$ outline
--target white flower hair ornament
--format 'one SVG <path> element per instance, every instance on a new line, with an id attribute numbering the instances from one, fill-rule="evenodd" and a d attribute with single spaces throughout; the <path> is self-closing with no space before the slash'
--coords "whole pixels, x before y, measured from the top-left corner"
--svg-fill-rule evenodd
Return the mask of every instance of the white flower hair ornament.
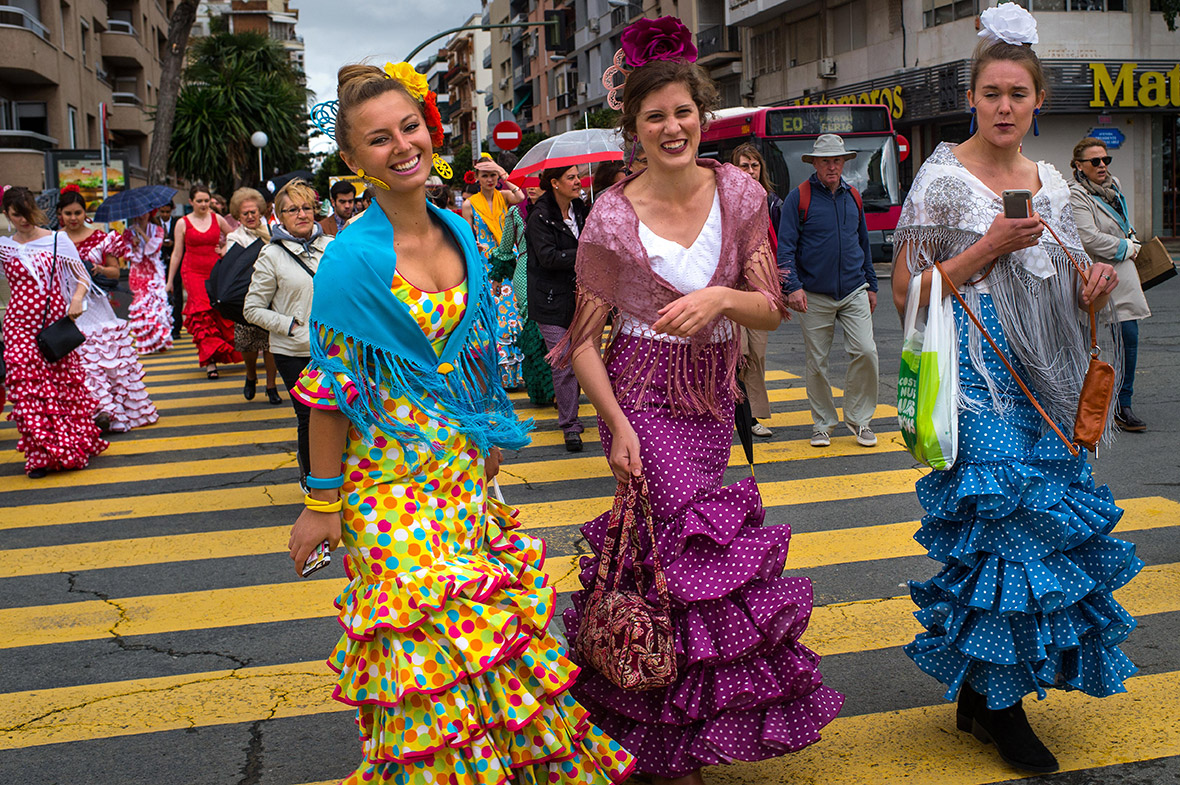
<path id="1" fill-rule="evenodd" d="M 1038 43 L 1037 24 L 1035 19 L 1027 10 L 1013 2 L 1007 2 L 983 11 L 979 16 L 981 27 L 978 36 L 987 40 L 1000 41 L 1014 45 L 1030 45 Z"/>

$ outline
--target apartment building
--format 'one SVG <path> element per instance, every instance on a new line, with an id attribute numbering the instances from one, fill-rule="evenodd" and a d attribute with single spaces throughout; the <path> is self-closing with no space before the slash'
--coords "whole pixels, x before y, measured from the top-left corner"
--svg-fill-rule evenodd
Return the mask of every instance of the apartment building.
<path id="1" fill-rule="evenodd" d="M 129 186 L 146 184 L 146 164 L 153 124 L 146 112 L 156 102 L 161 69 L 160 57 L 166 45 L 167 21 L 174 2 L 158 0 L 4 0 L 0 5 L 0 170 L 6 183 L 25 185 L 35 190 L 56 186 L 56 172 L 49 168 L 47 152 L 59 150 L 97 151 L 101 141 L 100 105 L 106 104 L 111 153 L 126 161 Z"/>
<path id="2" fill-rule="evenodd" d="M 491 35 L 487 30 L 467 30 L 452 34 L 440 53 L 444 52 L 448 68 L 445 77 L 450 115 L 451 149 L 456 149 L 465 143 L 471 144 L 473 148 L 486 148 L 488 109 L 483 97 L 491 94 L 492 71 L 484 65 L 484 53 L 490 49 Z M 472 26 L 480 24 L 482 16 L 473 15 L 460 26 Z"/>
<path id="3" fill-rule="evenodd" d="M 903 184 L 940 141 L 961 141 L 967 137 L 970 117 L 966 100 L 971 55 L 977 40 L 977 14 L 992 3 L 980 0 L 727 0 L 725 24 L 739 28 L 742 39 L 740 96 L 744 105 L 798 104 L 832 102 L 884 103 L 890 108 L 896 128 L 910 141 L 911 156 L 903 165 Z M 1040 136 L 1025 139 L 1025 154 L 1052 163 L 1068 178 L 1073 144 L 1093 131 L 1109 140 L 1114 170 L 1123 182 L 1136 227 L 1142 235 L 1180 236 L 1180 34 L 1168 32 L 1154 0 L 1024 0 L 1037 17 L 1040 42 L 1036 47 L 1047 72 L 1048 96 L 1039 119 Z"/>

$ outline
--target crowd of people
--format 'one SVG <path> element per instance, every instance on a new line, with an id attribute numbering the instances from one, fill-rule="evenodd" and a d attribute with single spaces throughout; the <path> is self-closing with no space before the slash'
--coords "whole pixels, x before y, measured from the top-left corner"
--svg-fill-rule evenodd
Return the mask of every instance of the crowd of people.
<path id="1" fill-rule="evenodd" d="M 801 643 L 814 601 L 808 578 L 784 575 L 791 527 L 767 523 L 755 477 L 724 485 L 738 403 L 749 399 L 754 436 L 772 436 L 764 364 L 769 335 L 797 313 L 804 347 L 813 447 L 826 448 L 841 420 L 860 446 L 874 447 L 879 369 L 872 321 L 879 297 L 860 194 L 842 175 L 850 153 L 838 135 L 821 135 L 805 157 L 816 173 L 780 199 L 756 146 L 739 146 L 728 163 L 696 157 L 703 125 L 718 103 L 717 87 L 693 60 L 688 30 L 671 18 L 637 21 L 621 37 L 628 70 L 621 104 L 624 162 L 598 167 L 590 201 L 580 167 L 563 161 L 522 185 L 509 176 L 512 161 L 481 159 L 461 205 L 430 169 L 443 135 L 431 90 L 409 64 L 341 67 L 333 134 L 344 162 L 367 184 L 368 206 L 347 181 L 331 187 L 332 214 L 316 222 L 317 194 L 297 179 L 276 194 L 270 226 L 262 194 L 242 188 L 228 202 L 198 185 L 189 193 L 193 211 L 165 229 L 140 218 L 120 237 L 88 227 L 73 198 L 61 199 L 64 232 L 48 232 L 27 190 L 10 189 L 2 204 L 17 233 L 0 241 L 0 255 L 13 292 L 4 328 L 7 380 L 29 472 L 78 467 L 106 447 L 99 429 L 122 430 L 154 420 L 135 353 L 165 349 L 167 310 L 155 255 L 172 239 L 165 289 L 188 293 L 183 317 L 207 375 L 247 358 L 246 399 L 253 398 L 261 352 L 272 404 L 280 375 L 295 407 L 304 507 L 290 532 L 289 553 L 300 575 L 322 545 L 345 548 L 349 583 L 337 600 L 344 633 L 330 657 L 338 699 L 356 708 L 365 757 L 348 782 L 450 781 L 476 767 L 480 781 L 612 783 L 638 770 L 660 785 L 701 785 L 705 766 L 783 756 L 817 742 L 845 700 L 823 680 L 817 655 Z M 961 145 L 941 144 L 920 167 L 901 211 L 890 289 L 899 314 L 941 274 L 956 291 L 958 457 L 917 482 L 924 517 L 916 537 L 943 569 L 910 587 L 924 629 L 904 651 L 957 702 L 955 722 L 1022 771 L 1053 772 L 1059 765 L 1025 718 L 1022 698 L 1072 688 L 1098 698 L 1118 692 L 1136 668 L 1119 648 L 1136 622 L 1111 596 L 1143 567 L 1131 544 L 1110 535 L 1121 514 L 1108 488 L 1096 486 L 1085 453 L 1064 447 L 1041 420 L 1072 421 L 1090 352 L 1086 313 L 1104 313 L 1121 379 L 1112 421 L 1128 432 L 1147 428 L 1131 409 L 1139 322 L 1150 315 L 1132 264 L 1140 246 L 1103 142 L 1085 137 L 1074 150 L 1072 182 L 1020 152 L 1044 99 L 1044 72 L 1027 36 L 990 27 L 987 12 L 970 71 L 971 136 Z M 604 456 L 620 487 L 615 506 L 581 528 L 592 550 L 563 623 L 571 651 L 549 630 L 557 597 L 543 575 L 545 547 L 491 491 L 505 451 L 528 444 L 528 430 L 506 393 L 523 387 L 535 406 L 555 405 L 566 450 L 582 451 L 581 391 L 594 404 Z M 604 642 L 595 582 L 607 574 L 648 609 L 662 605 L 673 667 L 658 684 L 635 690 L 589 664 L 587 647 Z M 232 325 L 211 305 L 203 283 L 229 241 L 258 251 L 240 325 Z M 87 343 L 57 363 L 46 362 L 33 340 L 44 324 L 68 314 L 82 327 Z M 121 258 L 131 261 L 136 298 L 130 326 L 115 319 L 94 280 L 117 276 Z M 841 416 L 832 397 L 828 367 L 837 322 L 849 357 Z M 643 493 L 629 558 L 612 552 L 622 505 Z M 1032 193 L 1030 217 L 1006 217 L 999 194 L 1018 188 Z"/>
<path id="2" fill-rule="evenodd" d="M 879 368 L 872 322 L 879 295 L 860 194 L 842 175 L 851 153 L 838 135 L 821 135 L 807 156 L 816 174 L 780 199 L 756 147 L 744 144 L 726 164 L 696 157 L 703 123 L 718 100 L 715 86 L 687 53 L 682 25 L 668 18 L 639 21 L 622 36 L 627 73 L 619 123 L 628 147 L 624 162 L 600 168 L 589 200 L 581 167 L 565 161 L 539 173 L 535 184 L 507 176 L 511 163 L 481 159 L 459 209 L 428 163 L 440 136 L 425 81 L 407 65 L 342 67 L 334 137 L 348 166 L 377 188 L 373 207 L 326 250 L 311 299 L 311 357 L 293 392 L 310 408 L 309 491 L 288 543 L 298 572 L 322 543 L 345 548 L 350 583 L 337 600 L 346 632 L 328 661 L 338 672 L 337 698 L 357 707 L 365 758 L 349 782 L 445 779 L 479 758 L 494 781 L 619 782 L 637 768 L 658 784 L 699 785 L 707 765 L 780 756 L 815 743 L 844 700 L 823 682 L 818 657 L 799 642 L 813 602 L 808 579 L 783 576 L 790 528 L 766 523 L 755 478 L 724 486 L 738 401 L 749 398 L 754 436 L 771 436 L 764 358 L 769 335 L 794 312 L 801 323 L 814 447 L 827 447 L 841 420 L 862 447 L 874 446 Z M 911 287 L 925 298 L 936 263 L 965 299 L 955 310 L 959 343 L 959 459 L 917 483 L 926 514 L 916 538 L 945 566 L 933 579 L 911 584 L 923 630 L 905 651 L 957 701 L 955 727 L 994 744 L 1005 762 L 1029 772 L 1058 768 L 1023 714 L 1021 698 L 1058 687 L 1101 697 L 1118 691 L 1135 668 L 1119 649 L 1135 622 L 1110 596 L 1142 567 L 1132 545 L 1110 536 L 1120 513 L 1108 488 L 1095 486 L 1084 450 L 1074 456 L 1043 428 L 1034 397 L 1061 423 L 1073 417 L 1089 347 L 1084 324 L 1092 306 L 1117 325 L 1122 384 L 1113 421 L 1125 430 L 1142 429 L 1131 409 L 1137 320 L 1149 315 L 1131 265 L 1139 246 L 1102 142 L 1084 138 L 1074 153 L 1074 183 L 1019 152 L 1044 97 L 1042 66 L 1027 41 L 1005 39 L 985 24 L 967 94 L 977 124 L 966 143 L 940 146 L 922 166 L 902 210 L 891 287 L 900 311 Z M 535 405 L 555 404 L 567 450 L 581 451 L 580 392 L 593 402 L 605 457 L 620 486 L 615 507 L 581 529 L 593 551 L 564 622 L 569 652 L 548 631 L 554 595 L 538 577 L 544 549 L 489 492 L 503 455 L 529 438 L 503 393 L 523 385 Z M 664 609 L 676 666 L 639 690 L 590 665 L 588 645 L 607 645 L 594 582 L 614 572 L 618 588 Z M 841 417 L 832 398 L 828 367 L 837 322 L 850 357 Z M 646 494 L 630 557 L 610 551 L 635 488 Z M 1030 218 L 1005 218 L 998 194 L 1023 187 L 1033 195 Z M 665 663 L 655 638 L 644 638 L 639 660 Z M 1029 400 L 1003 375 L 1004 363 L 1021 368 Z M 984 350 L 968 307 L 997 343 Z M 1087 268 L 1086 284 L 1075 281 L 1070 256 Z"/>

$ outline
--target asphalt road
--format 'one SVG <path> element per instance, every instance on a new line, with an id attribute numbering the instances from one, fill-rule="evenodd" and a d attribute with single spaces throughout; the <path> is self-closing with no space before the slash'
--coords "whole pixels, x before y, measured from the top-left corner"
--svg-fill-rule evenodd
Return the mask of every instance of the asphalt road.
<path id="1" fill-rule="evenodd" d="M 0 768 L 2 783 L 257 785 L 318 785 L 349 774 L 361 757 L 350 712 L 331 700 L 331 677 L 323 662 L 340 633 L 330 604 L 343 579 L 338 563 L 310 581 L 296 581 L 284 551 L 287 529 L 299 510 L 293 455 L 293 418 L 289 407 L 241 400 L 241 367 L 207 382 L 186 344 L 171 353 L 146 359 L 149 387 L 163 414 L 157 425 L 112 438 L 113 446 L 86 470 L 31 482 L 23 476 L 10 423 L 0 427 Z M 848 696 L 843 712 L 814 747 L 775 761 L 708 769 L 708 783 L 995 783 L 1018 776 L 989 749 L 954 729 L 952 707 L 899 649 L 916 630 L 905 581 L 927 578 L 937 567 L 910 538 L 922 513 L 911 486 L 921 473 L 901 447 L 893 408 L 901 329 L 886 301 L 875 317 L 882 372 L 877 449 L 862 449 L 845 433 L 824 451 L 809 447 L 810 421 L 802 388 L 803 354 L 797 324 L 785 324 L 770 342 L 773 438 L 757 442 L 757 474 L 772 521 L 794 527 L 788 569 L 813 580 L 816 606 L 805 642 L 822 654 L 825 680 Z M 1029 706 L 1030 717 L 1067 771 L 1035 780 L 1049 784 L 1180 782 L 1180 451 L 1180 283 L 1171 282 L 1147 294 L 1155 316 L 1142 324 L 1135 410 L 1149 425 L 1148 433 L 1123 435 L 1093 463 L 1098 480 L 1109 484 L 1128 511 L 1116 533 L 1135 543 L 1148 569 L 1117 596 L 1141 621 L 1124 648 L 1140 669 L 1124 694 L 1101 700 L 1058 694 Z M 603 511 L 614 488 L 593 431 L 581 456 L 565 453 L 550 410 L 521 409 L 540 420 L 534 445 L 509 458 L 503 479 L 505 497 L 520 508 L 525 527 L 548 540 L 548 566 L 565 604 L 576 583 L 576 557 L 586 550 L 576 526 Z M 729 477 L 740 480 L 748 470 L 735 458 Z M 832 381 L 839 388 L 845 363 L 835 360 Z"/>

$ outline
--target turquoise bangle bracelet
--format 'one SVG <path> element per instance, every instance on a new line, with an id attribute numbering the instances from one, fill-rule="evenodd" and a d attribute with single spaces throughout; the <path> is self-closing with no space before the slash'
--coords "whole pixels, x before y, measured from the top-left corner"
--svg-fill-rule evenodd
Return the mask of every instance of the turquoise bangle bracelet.
<path id="1" fill-rule="evenodd" d="M 344 473 L 334 478 L 319 478 L 309 475 L 305 479 L 306 487 L 313 489 L 336 489 L 342 486 L 344 478 Z"/>

